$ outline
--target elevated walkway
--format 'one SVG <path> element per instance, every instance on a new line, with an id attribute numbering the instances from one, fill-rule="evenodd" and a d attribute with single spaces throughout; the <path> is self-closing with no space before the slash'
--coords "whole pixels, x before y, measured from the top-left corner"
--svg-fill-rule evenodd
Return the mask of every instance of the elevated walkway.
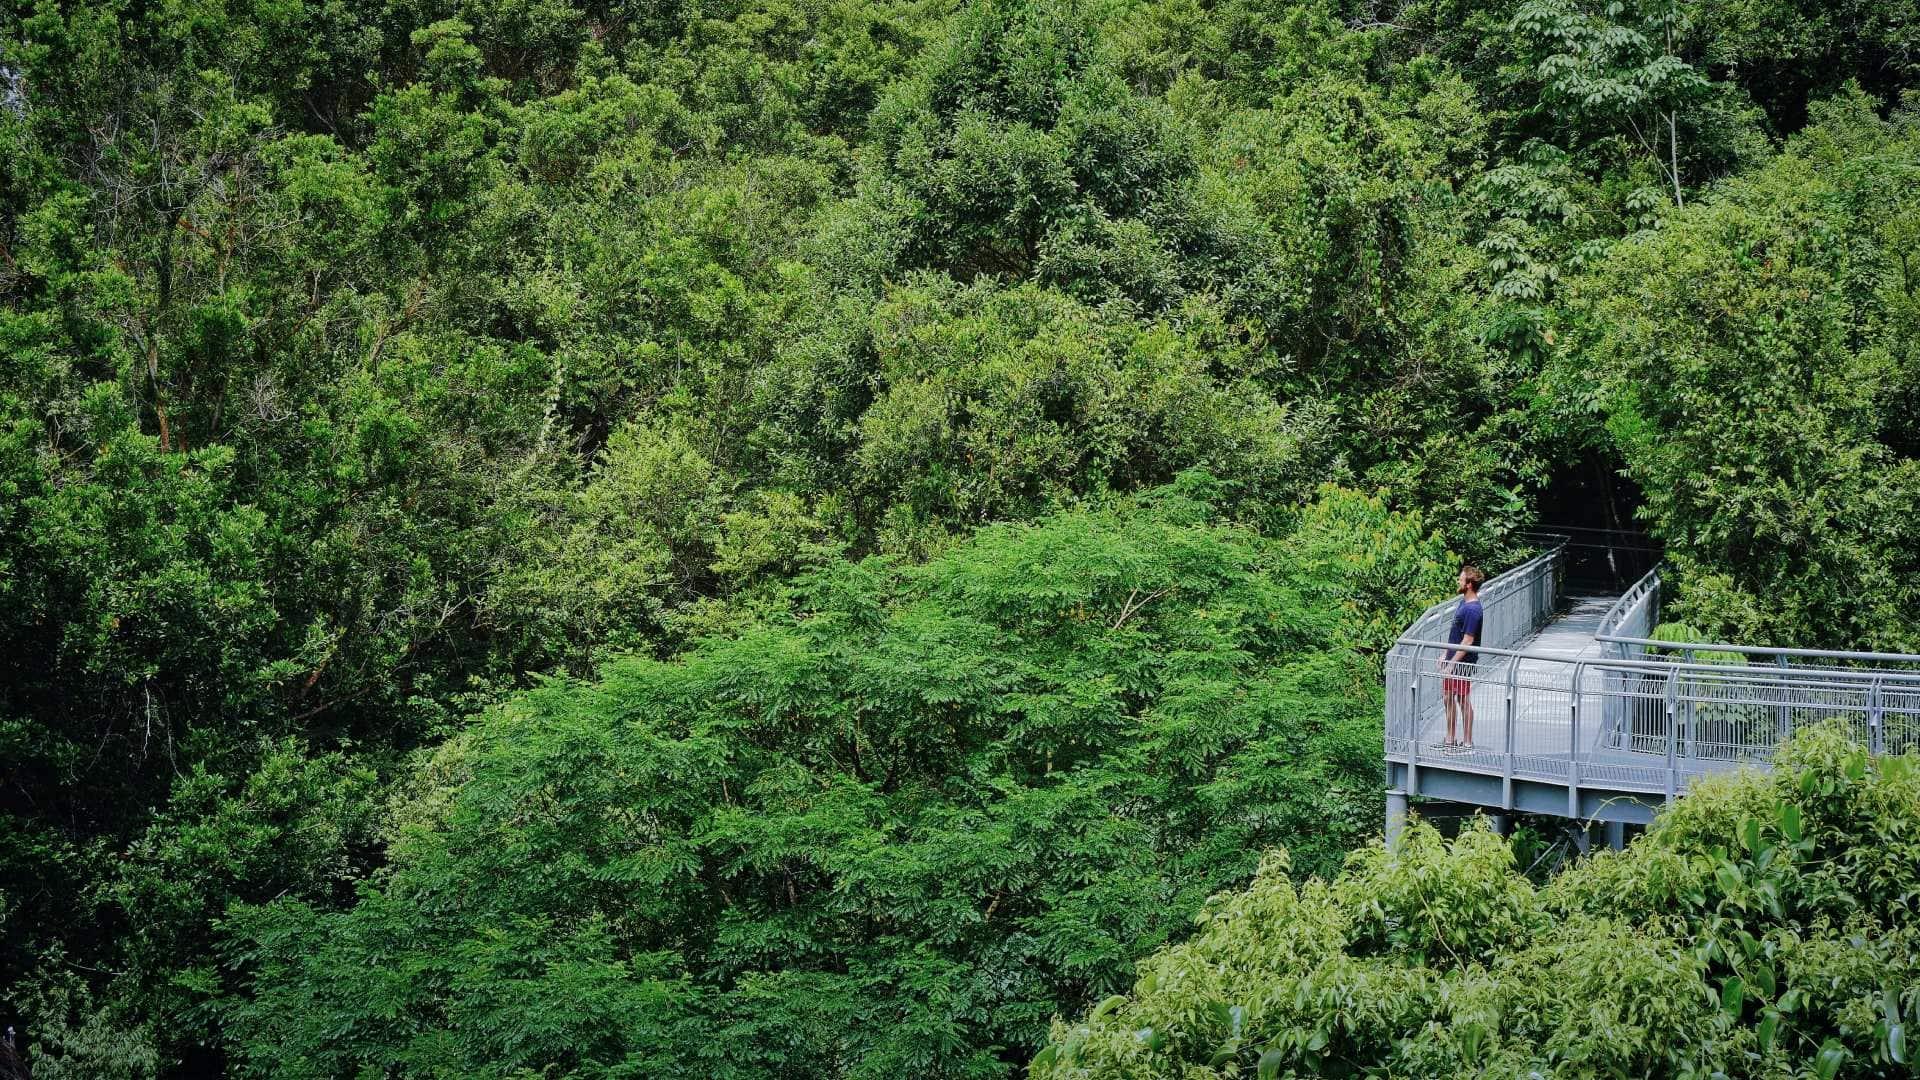
<path id="1" fill-rule="evenodd" d="M 1878 753 L 1920 747 L 1920 656 L 1761 648 L 1711 643 L 1661 643 L 1649 637 L 1658 620 L 1659 574 L 1657 568 L 1619 596 L 1562 596 L 1564 546 L 1552 543 L 1541 555 L 1487 582 L 1482 589 L 1484 643 L 1470 678 L 1474 720 L 1471 750 L 1448 747 L 1442 692 L 1444 678 L 1445 632 L 1457 599 L 1433 606 L 1404 633 L 1388 656 L 1385 746 L 1389 835 L 1396 833 L 1414 795 L 1475 806 L 1496 814 L 1517 810 L 1615 825 L 1645 822 L 1703 775 L 1745 767 L 1767 768 L 1774 749 L 1800 726 L 1839 722 Z"/>

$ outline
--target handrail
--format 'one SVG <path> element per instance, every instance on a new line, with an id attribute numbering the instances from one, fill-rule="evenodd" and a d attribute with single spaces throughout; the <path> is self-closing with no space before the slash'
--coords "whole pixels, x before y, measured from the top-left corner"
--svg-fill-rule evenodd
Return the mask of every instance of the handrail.
<path id="1" fill-rule="evenodd" d="M 1868 680 L 1892 678 L 1920 682 L 1920 670 L 1910 672 L 1831 668 L 1778 668 L 1763 666 L 1739 666 L 1701 662 L 1579 657 L 1578 662 L 1600 669 L 1645 671 L 1650 673 L 1693 672 L 1720 676 L 1737 675 L 1743 678 L 1772 679 L 1802 683 L 1812 678 L 1829 676 L 1841 679 Z M 1538 652 L 1476 645 L 1473 652 L 1494 656 L 1547 663 L 1574 664 L 1577 658 Z M 1422 649 L 1456 649 L 1458 645 L 1435 639 L 1403 638 L 1396 642 Z M 1681 647 L 1711 652 L 1719 646 L 1679 646 L 1666 642 L 1651 642 L 1662 647 Z M 1912 660 L 1920 663 L 1920 656 L 1907 656 Z"/>
<path id="2" fill-rule="evenodd" d="M 1870 662 L 1887 662 L 1920 665 L 1920 654 L 1743 645 L 1721 642 L 1672 641 L 1618 633 L 1617 628 L 1624 622 L 1627 612 L 1646 595 L 1657 594 L 1660 586 L 1660 569 L 1656 566 L 1619 597 L 1604 615 L 1594 635 L 1595 640 L 1610 644 L 1638 646 L 1682 653 L 1719 652 L 1749 656 L 1788 657 Z"/>
<path id="3" fill-rule="evenodd" d="M 1910 663 L 1920 665 L 1920 654 L 1870 652 L 1763 646 L 1745 646 L 1726 643 L 1713 643 L 1670 641 L 1642 637 L 1596 634 L 1595 639 L 1604 642 L 1637 645 L 1666 650 L 1704 653 L 1715 652 L 1781 657 L 1787 656 L 1811 658 Z M 1810 669 L 1800 668 L 1793 670 L 1805 671 Z"/>
<path id="4" fill-rule="evenodd" d="M 1620 640 L 1611 628 L 1618 628 L 1626 618 L 1626 612 L 1639 602 L 1643 595 L 1657 594 L 1660 580 L 1659 567 L 1655 566 L 1633 584 L 1618 597 L 1603 616 L 1594 637 L 1598 640 L 1612 642 Z"/>

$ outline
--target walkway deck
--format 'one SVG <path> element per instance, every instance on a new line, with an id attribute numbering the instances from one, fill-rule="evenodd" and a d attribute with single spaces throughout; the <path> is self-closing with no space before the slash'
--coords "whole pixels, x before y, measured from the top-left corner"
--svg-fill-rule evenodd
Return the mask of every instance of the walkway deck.
<path id="1" fill-rule="evenodd" d="M 1511 750 L 1534 753 L 1567 741 L 1570 734 L 1570 695 L 1564 693 L 1574 661 L 1600 658 L 1600 644 L 1594 636 L 1601 619 L 1617 597 L 1577 597 L 1550 624 L 1513 646 L 1526 656 L 1486 656 L 1476 668 L 1471 696 L 1476 722 L 1474 736 L 1475 755 L 1503 756 Z M 1424 695 L 1419 736 L 1422 745 L 1436 749 L 1445 742 L 1446 728 L 1442 696 L 1435 693 Z M 1510 732 L 1504 720 L 1509 673 L 1513 675 L 1516 715 Z M 1590 670 L 1583 678 L 1593 690 L 1599 690 L 1599 672 Z"/>
<path id="2" fill-rule="evenodd" d="M 1418 678 L 1418 722 L 1403 762 L 1388 761 L 1394 787 L 1486 807 L 1634 822 L 1650 822 L 1655 808 L 1665 801 L 1666 757 L 1607 748 L 1611 732 L 1597 709 L 1589 707 L 1581 718 L 1574 715 L 1573 678 L 1580 677 L 1582 701 L 1595 706 L 1604 698 L 1606 672 L 1582 662 L 1604 661 L 1604 646 L 1594 636 L 1618 596 L 1573 596 L 1545 626 L 1509 645 L 1512 655 L 1484 653 L 1473 674 L 1471 697 L 1475 718 L 1472 750 L 1449 748 L 1437 650 L 1430 653 Z M 1577 779 L 1576 760 L 1596 782 L 1583 797 Z M 1457 718 L 1455 736 L 1464 738 L 1464 721 Z M 1623 785 L 1604 782 L 1607 773 L 1614 779 L 1634 781 Z"/>
<path id="3" fill-rule="evenodd" d="M 1455 601 L 1435 605 L 1414 622 L 1388 655 L 1385 745 L 1390 832 L 1413 796 L 1613 823 L 1644 822 L 1701 776 L 1743 767 L 1768 768 L 1775 748 L 1798 728 L 1840 722 L 1876 754 L 1920 748 L 1920 656 L 1658 643 L 1647 638 L 1658 621 L 1659 581 L 1657 569 L 1622 596 L 1561 596 L 1562 550 L 1553 548 L 1484 585 L 1486 639 L 1470 681 L 1475 722 L 1470 750 L 1449 745 L 1443 700 L 1445 632 Z"/>

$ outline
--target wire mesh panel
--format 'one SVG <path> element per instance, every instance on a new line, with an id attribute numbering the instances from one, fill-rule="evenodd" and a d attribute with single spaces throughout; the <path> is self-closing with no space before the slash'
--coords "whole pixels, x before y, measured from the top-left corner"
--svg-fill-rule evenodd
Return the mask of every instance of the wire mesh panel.
<path id="1" fill-rule="evenodd" d="M 1664 755 L 1673 726 L 1669 719 L 1668 680 L 1667 673 L 1628 664 L 1599 666 L 1603 682 L 1602 697 L 1611 722 L 1596 738 L 1596 747 L 1621 752 Z"/>
<path id="2" fill-rule="evenodd" d="M 1881 695 L 1881 751 L 1892 755 L 1920 751 L 1920 679 L 1904 680 L 1883 683 Z"/>
<path id="3" fill-rule="evenodd" d="M 1560 781 L 1567 776 L 1573 748 L 1573 690 L 1574 666 L 1558 658 L 1518 657 L 1510 658 L 1513 705 L 1505 722 L 1507 751 L 1513 758 L 1513 774 L 1525 778 Z"/>
<path id="4" fill-rule="evenodd" d="M 1850 738 L 1870 743 L 1872 733 L 1871 710 L 1873 693 L 1871 681 L 1862 679 L 1819 678 L 1813 673 L 1790 671 L 1779 676 L 1781 708 L 1787 720 L 1781 729 L 1781 737 L 1790 736 L 1795 730 L 1837 723 Z"/>
<path id="5" fill-rule="evenodd" d="M 1691 761 L 1756 761 L 1769 759 L 1780 738 L 1779 709 L 1789 687 L 1774 673 L 1756 673 L 1737 666 L 1677 668 L 1669 678 L 1674 682 L 1675 723 L 1679 725 L 1680 752 Z"/>

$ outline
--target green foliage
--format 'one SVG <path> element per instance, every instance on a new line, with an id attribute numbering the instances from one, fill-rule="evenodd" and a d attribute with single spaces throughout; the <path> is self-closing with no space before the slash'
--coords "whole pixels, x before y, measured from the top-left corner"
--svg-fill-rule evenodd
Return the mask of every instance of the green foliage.
<path id="1" fill-rule="evenodd" d="M 1080 1024 L 1059 1023 L 1029 1072 L 1036 1077 L 1358 1076 L 1362 1075 L 1901 1076 L 1908 1066 L 1907 1032 L 1920 1013 L 1920 946 L 1911 916 L 1920 895 L 1920 758 L 1872 758 L 1837 734 L 1820 731 L 1784 749 L 1774 771 L 1704 781 L 1624 853 L 1595 855 L 1536 891 L 1517 870 L 1505 840 L 1477 826 L 1450 843 L 1417 821 L 1393 850 L 1376 845 L 1355 853 L 1336 880 L 1295 883 L 1279 855 L 1246 890 L 1215 896 L 1199 918 L 1196 937 L 1146 959 L 1132 991 L 1101 1003 Z"/>
<path id="2" fill-rule="evenodd" d="M 65 957 L 56 949 L 43 958 L 42 966 L 22 978 L 11 991 L 12 1002 L 29 1035 L 22 1048 L 29 1054 L 34 1076 L 59 1080 L 148 1080 L 158 1075 L 161 1059 L 151 1025 L 142 1018 L 127 1015 L 125 1008 L 99 1002 L 80 974 L 64 965 Z"/>
<path id="3" fill-rule="evenodd" d="M 1910 87 L 1920 56 L 1920 10 L 1904 0 L 1819 0 L 1742 0 L 1698 4 L 1694 31 L 1706 59 L 1714 66 L 1737 73 L 1758 102 L 1766 107 L 1782 130 L 1791 130 L 1804 122 L 1807 106 L 1857 80 L 1885 99 L 1895 99 L 1903 87 Z"/>
<path id="4" fill-rule="evenodd" d="M 1674 0 L 1636 0 L 1606 5 L 1602 13 L 1565 0 L 1527 0 L 1516 9 L 1509 28 L 1521 42 L 1517 79 L 1539 84 L 1538 109 L 1583 141 L 1608 135 L 1631 136 L 1677 202 L 1684 200 L 1680 116 L 1708 92 L 1709 81 L 1679 54 L 1688 30 L 1688 6 Z"/>
<path id="5" fill-rule="evenodd" d="M 1906 244 L 1916 129 L 1908 116 L 1882 122 L 1858 95 L 1838 99 L 1768 167 L 1720 186 L 1712 199 L 1672 218 L 1664 229 L 1620 246 L 1582 287 L 1586 328 L 1576 354 L 1601 368 L 1610 429 L 1633 475 L 1647 492 L 1646 518 L 1664 541 L 1683 585 L 1681 611 L 1718 638 L 1800 645 L 1910 648 L 1920 607 L 1912 530 L 1920 481 L 1907 419 L 1915 357 L 1911 328 L 1917 315 Z"/>
<path id="6" fill-rule="evenodd" d="M 210 1047 L 219 1041 L 210 1004 L 221 992 L 219 971 L 210 963 L 211 927 L 233 903 L 285 898 L 328 901 L 371 842 L 377 804 L 372 770 L 354 767 L 342 753 L 310 755 L 298 743 L 287 741 L 266 750 L 258 768 L 235 784 L 198 766 L 174 785 L 168 805 L 127 851 L 96 899 L 103 913 L 125 923 L 121 946 L 134 974 L 155 981 L 144 995 L 147 1024 L 170 1031 L 175 1040 Z"/>
<path id="7" fill-rule="evenodd" d="M 1004 1047 L 1032 1047 L 1051 1015 L 1115 990 L 1134 955 L 1168 938 L 1211 890 L 1245 879 L 1263 848 L 1286 842 L 1309 868 L 1331 869 L 1376 816 L 1371 676 L 1335 645 L 1371 622 L 1364 607 L 1347 628 L 1311 597 L 1341 571 L 1301 556 L 1347 528 L 1420 535 L 1373 504 L 1356 527 L 1318 511 L 1311 545 L 1267 541 L 1216 520 L 1210 478 L 1192 475 L 1133 504 L 1057 516 L 1031 528 L 992 527 L 920 567 L 875 558 L 802 577 L 790 609 L 701 644 L 677 661 L 618 660 L 594 683 L 556 683 L 512 701 L 464 736 L 453 788 L 416 787 L 394 847 L 397 863 L 342 914 L 284 901 L 236 913 L 232 957 L 249 984 L 226 1018 L 254 1072 L 315 1076 L 367 1069 L 404 1075 L 510 1075 L 521 1065 L 614 1074 L 1000 1075 Z M 505 1030 L 484 1020 L 493 1009 L 509 1010 Z"/>
<path id="8" fill-rule="evenodd" d="M 795 803 L 819 774 L 861 825 L 783 835 L 800 916 L 735 891 L 768 868 L 702 847 L 705 937 L 674 937 L 594 899 L 597 922 L 543 901 L 482 927 L 367 1000 L 461 1009 L 420 1022 L 383 1014 L 368 1044 L 397 1069 L 1005 1072 L 1053 1010 L 1112 985 L 1120 958 L 1182 932 L 1180 915 L 1282 838 L 1325 869 L 1371 821 L 1368 661 L 1423 601 L 1445 589 L 1453 551 L 1490 566 L 1533 519 L 1550 482 L 1619 455 L 1673 556 L 1681 613 L 1705 634 L 1911 647 L 1916 623 L 1911 2 L 513 0 L 0 5 L 0 1011 L 29 1022 L 39 1073 L 218 1075 L 236 1054 L 217 1010 L 245 1007 L 211 950 L 228 906 L 281 896 L 313 914 L 278 954 L 386 948 L 375 932 L 312 937 L 348 909 L 411 942 L 437 932 L 413 896 L 381 891 L 438 856 L 439 823 L 486 781 L 500 703 L 555 676 L 712 667 L 727 641 L 819 645 L 793 612 L 913 609 L 834 640 L 989 680 L 913 710 L 870 704 L 889 736 L 931 754 L 880 798 L 867 760 L 802 753 L 806 735 L 729 734 L 667 821 Z M 943 574 L 1027 534 L 977 531 L 1041 519 L 1102 522 L 1087 553 L 1162 542 L 1124 533 L 1126 513 L 1200 528 L 1238 554 L 1208 572 L 1220 637 L 1163 629 L 1061 554 L 1116 640 L 1009 605 L 1030 628 L 940 594 L 917 564 Z M 915 831 L 916 889 L 980 814 L 1050 816 L 1000 889 L 982 870 L 939 884 L 907 924 L 866 918 L 841 862 L 809 879 L 796 868 L 859 841 L 874 864 Z M 848 702 L 886 681 L 832 651 L 797 667 Z M 503 1003 L 551 972 L 549 1014 L 515 1018 Z M 1289 627 L 1253 632 L 1259 590 L 1288 598 Z M 1054 775 L 981 746 L 1065 755 Z"/>
<path id="9" fill-rule="evenodd" d="M 1291 553 L 1322 585 L 1321 602 L 1342 609 L 1347 645 L 1369 654 L 1381 654 L 1431 604 L 1452 595 L 1458 566 L 1437 535 L 1427 531 L 1419 513 L 1393 513 L 1382 499 L 1326 484 L 1293 522 L 1289 538 Z"/>
<path id="10" fill-rule="evenodd" d="M 961 290 L 938 279 L 888 292 L 873 314 L 866 343 L 876 357 L 875 399 L 860 420 L 857 493 L 891 531 L 931 522 L 963 524 L 1027 516 L 1102 490 L 1135 490 L 1168 480 L 1184 467 L 1206 467 L 1263 505 L 1287 505 L 1329 469 L 1325 411 L 1305 401 L 1293 408 L 1276 404 L 1252 378 L 1255 361 L 1211 311 L 1195 307 L 1178 323 L 1143 324 L 1111 310 L 1095 310 L 1041 289 Z"/>

